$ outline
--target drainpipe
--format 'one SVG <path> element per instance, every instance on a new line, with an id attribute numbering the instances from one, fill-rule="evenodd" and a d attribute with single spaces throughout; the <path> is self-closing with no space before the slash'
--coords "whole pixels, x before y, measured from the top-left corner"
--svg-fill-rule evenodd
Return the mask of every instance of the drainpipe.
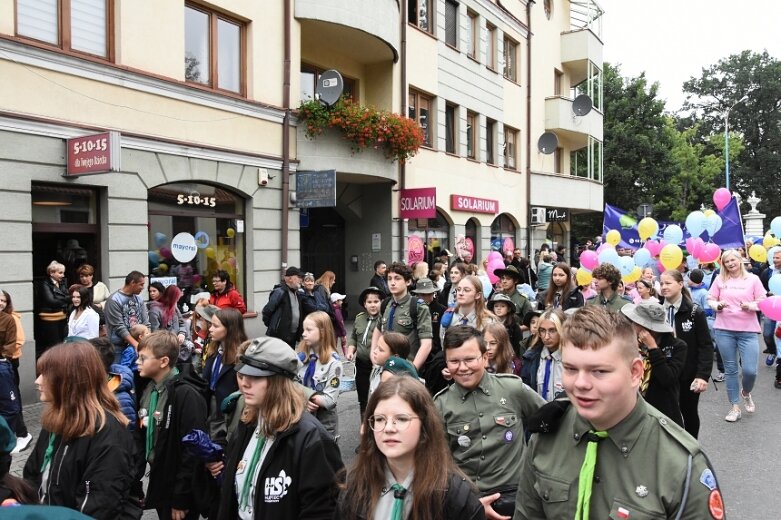
<path id="1" fill-rule="evenodd" d="M 280 275 L 284 272 L 287 266 L 288 258 L 289 210 L 288 210 L 290 191 L 290 125 L 291 111 L 290 107 L 291 89 L 291 11 L 291 0 L 284 0 L 284 54 L 283 77 L 283 99 L 282 106 L 285 111 L 282 128 L 282 183 L 281 206 L 281 258 Z"/>
<path id="2" fill-rule="evenodd" d="M 527 241 L 527 248 L 526 246 L 527 257 L 531 262 L 533 253 L 532 244 L 531 211 L 531 153 L 532 149 L 531 128 L 531 108 L 532 102 L 531 91 L 532 69 L 532 36 L 531 7 L 534 2 L 533 0 L 528 0 L 526 9 L 528 29 L 527 48 L 527 96 L 526 111 L 527 115 L 526 122 L 527 149 L 526 158 L 526 209 L 527 225 L 526 229 Z"/>
<path id="3" fill-rule="evenodd" d="M 401 18 L 401 47 L 400 52 L 401 82 L 401 114 L 408 114 L 407 99 L 407 68 L 406 70 L 407 58 L 406 36 L 407 34 L 407 10 L 408 6 L 406 1 L 400 2 Z M 405 260 L 403 254 L 405 247 L 405 239 L 404 220 L 399 217 L 398 225 L 400 262 Z M 399 162 L 399 190 L 405 189 L 406 185 L 406 166 L 404 162 Z"/>

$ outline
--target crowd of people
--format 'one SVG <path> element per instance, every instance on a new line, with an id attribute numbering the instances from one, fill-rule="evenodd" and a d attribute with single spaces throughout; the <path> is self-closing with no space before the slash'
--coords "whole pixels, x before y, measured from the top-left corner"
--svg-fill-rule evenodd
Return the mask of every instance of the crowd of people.
<path id="1" fill-rule="evenodd" d="M 215 293 L 196 302 L 191 315 L 181 313 L 179 287 L 150 284 L 148 302 L 141 297 L 147 278 L 138 270 L 128 274 L 121 289 L 109 294 L 88 265 L 78 285 L 67 286 L 61 264 L 51 263 L 43 284 L 36 328 L 46 341 L 37 350 L 37 388 L 44 405 L 41 432 L 20 479 L 7 474 L 0 481 L 0 491 L 19 503 L 64 506 L 97 518 L 138 518 L 144 509 L 155 509 L 160 518 L 467 518 L 471 519 L 633 517 L 633 511 L 662 518 L 723 518 L 723 504 L 713 468 L 696 440 L 699 432 L 698 399 L 711 380 L 715 349 L 721 356 L 729 401 L 728 423 L 757 410 L 751 395 L 759 359 L 757 303 L 768 295 L 766 274 L 755 275 L 737 250 L 724 251 L 717 268 L 656 271 L 652 265 L 634 285 L 625 286 L 618 268 L 604 262 L 593 270 L 590 287 L 579 286 L 562 252 L 541 251 L 537 265 L 513 253 L 491 284 L 485 268 L 444 255 L 432 269 L 378 261 L 351 328 L 345 325 L 342 294 L 335 292 L 336 276 L 330 270 L 319 276 L 288 266 L 261 312 L 267 335 L 250 340 L 242 322 L 247 306 L 225 272 L 214 276 Z M 0 290 L 0 391 L 0 465 L 29 442 L 19 398 L 18 361 L 25 335 L 8 293 Z M 361 419 L 356 460 L 346 469 L 339 450 L 339 398 L 352 363 Z M 629 486 L 639 470 L 653 486 Z M 781 252 L 767 269 L 781 271 Z"/>

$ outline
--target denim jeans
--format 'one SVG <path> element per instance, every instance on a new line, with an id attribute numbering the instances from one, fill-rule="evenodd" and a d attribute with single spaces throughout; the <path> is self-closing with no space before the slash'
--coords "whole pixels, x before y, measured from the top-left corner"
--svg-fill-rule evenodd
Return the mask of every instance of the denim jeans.
<path id="1" fill-rule="evenodd" d="M 742 366 L 742 385 L 744 393 L 750 393 L 753 388 L 757 374 L 759 351 L 759 334 L 752 332 L 745 332 L 716 329 L 715 333 L 719 350 L 724 363 L 728 398 L 732 404 L 739 404 L 741 395 L 739 391 L 741 384 L 738 377 L 738 355 Z"/>
<path id="2" fill-rule="evenodd" d="M 715 317 L 711 316 L 706 317 L 709 333 L 712 340 L 717 368 L 720 373 L 724 373 L 724 366 L 722 358 L 718 348 L 718 345 L 716 339 L 714 325 L 715 321 Z"/>
<path id="3" fill-rule="evenodd" d="M 766 317 L 763 317 L 762 321 L 763 325 L 763 336 L 766 346 L 774 355 L 778 350 L 779 339 L 775 337 L 775 331 L 777 322 Z"/>

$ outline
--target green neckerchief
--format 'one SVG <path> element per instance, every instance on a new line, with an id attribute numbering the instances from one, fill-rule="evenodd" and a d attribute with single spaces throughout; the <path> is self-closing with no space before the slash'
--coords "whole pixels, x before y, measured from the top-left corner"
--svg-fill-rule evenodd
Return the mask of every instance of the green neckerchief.
<path id="1" fill-rule="evenodd" d="M 241 492 L 239 509 L 244 510 L 246 509 L 249 499 L 250 490 L 252 486 L 253 477 L 262 451 L 266 441 L 266 437 L 257 432 L 258 440 L 248 466 L 246 475 Z"/>
<path id="2" fill-rule="evenodd" d="M 178 369 L 175 366 L 164 379 L 158 384 L 154 385 L 151 392 L 147 418 L 146 441 L 145 451 L 146 459 L 148 460 L 153 447 L 154 434 L 156 423 L 154 416 L 157 408 L 159 393 L 158 387 L 162 388 L 165 383 L 179 373 Z"/>
<path id="3" fill-rule="evenodd" d="M 394 502 L 391 514 L 391 520 L 403 520 L 404 505 L 404 501 L 407 491 L 401 484 L 395 483 L 391 487 L 394 493 Z"/>
<path id="4" fill-rule="evenodd" d="M 54 452 L 54 446 L 55 436 L 54 432 L 49 434 L 49 439 L 47 447 L 45 451 L 43 462 L 41 466 L 41 473 L 43 473 L 47 467 L 51 464 L 53 458 Z"/>
<path id="5" fill-rule="evenodd" d="M 589 520 L 590 502 L 597 456 L 598 445 L 601 440 L 608 437 L 607 431 L 595 431 L 591 430 L 587 435 L 588 442 L 586 450 L 586 454 L 580 471 L 577 504 L 575 520 Z"/>

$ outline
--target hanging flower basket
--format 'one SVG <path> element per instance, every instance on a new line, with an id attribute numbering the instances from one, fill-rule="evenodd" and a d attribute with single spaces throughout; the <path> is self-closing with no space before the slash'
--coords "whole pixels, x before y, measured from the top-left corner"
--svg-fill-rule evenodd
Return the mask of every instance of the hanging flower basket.
<path id="1" fill-rule="evenodd" d="M 309 100 L 302 103 L 299 108 L 299 118 L 306 126 L 305 135 L 312 140 L 329 127 L 339 129 L 347 140 L 351 141 L 351 148 L 354 153 L 367 148 L 372 148 L 384 151 L 386 157 L 394 161 L 398 160 L 403 163 L 409 158 L 415 155 L 424 141 L 423 129 L 413 120 L 391 112 L 360 105 L 348 99 L 340 99 L 336 104 L 329 108 L 315 100 Z"/>

